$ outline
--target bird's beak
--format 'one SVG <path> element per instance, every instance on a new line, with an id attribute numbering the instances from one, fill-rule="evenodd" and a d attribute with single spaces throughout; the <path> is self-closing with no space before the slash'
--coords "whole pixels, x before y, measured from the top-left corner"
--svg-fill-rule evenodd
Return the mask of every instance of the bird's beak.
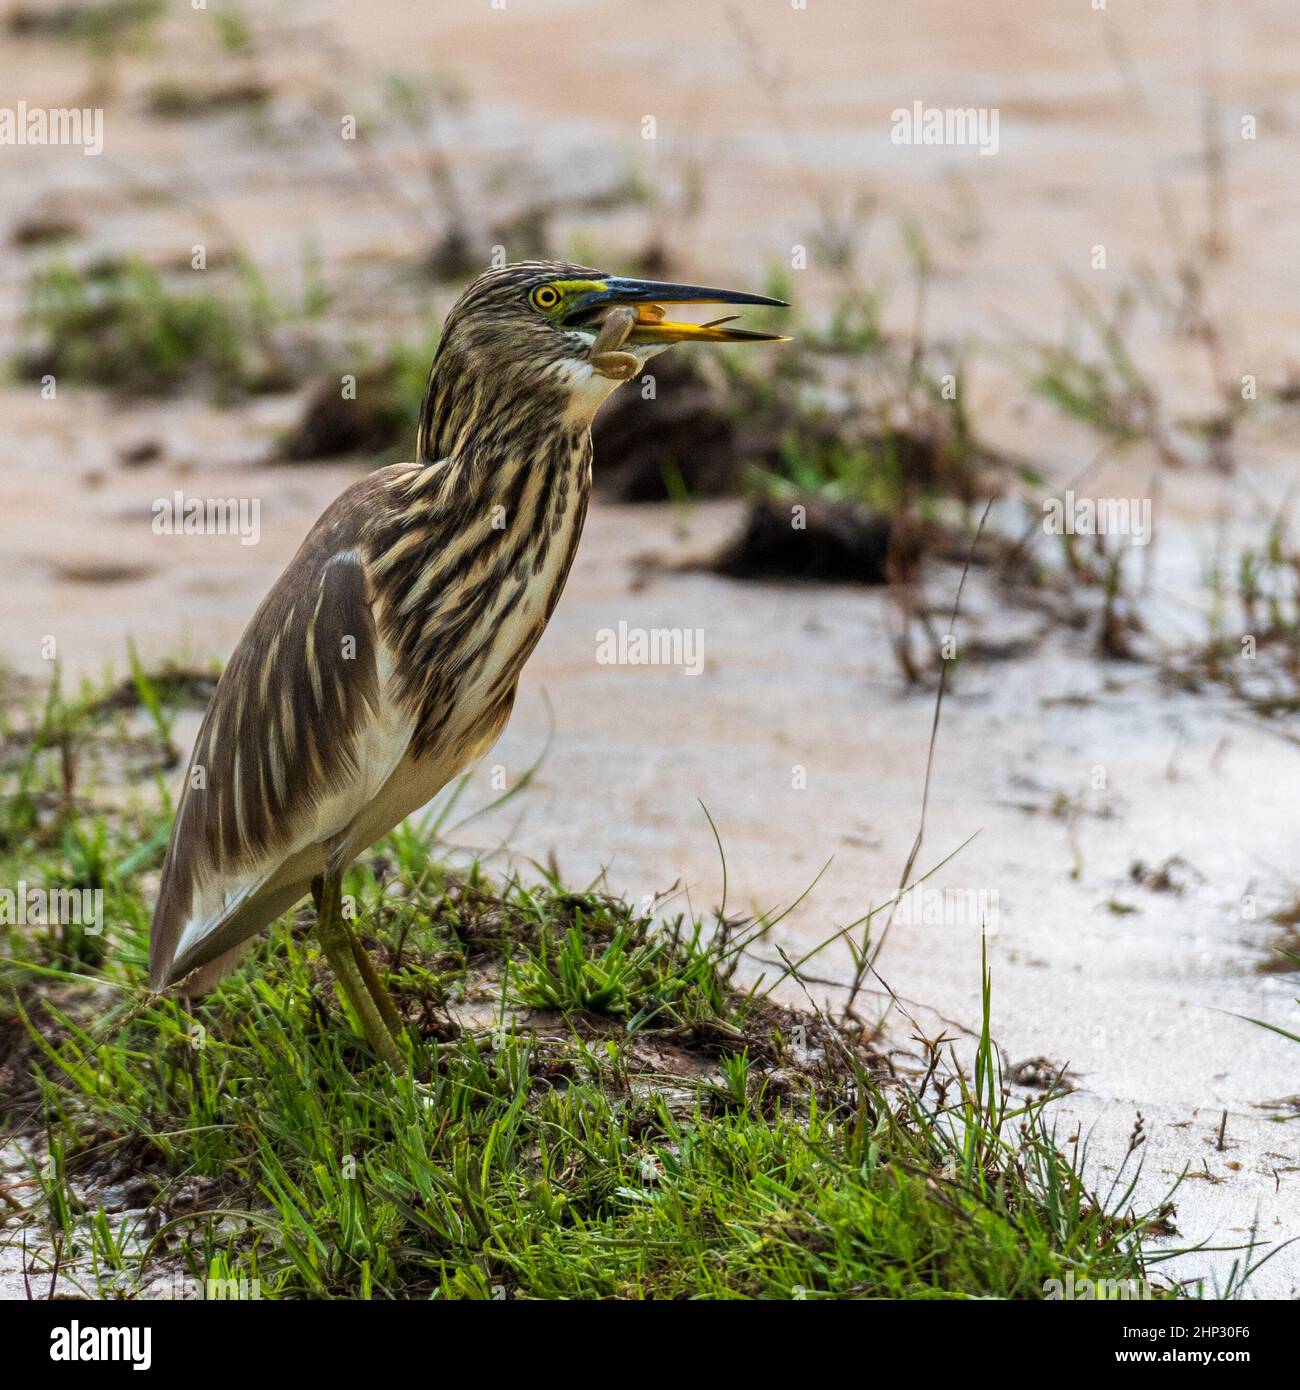
<path id="1" fill-rule="evenodd" d="M 666 344 L 684 341 L 725 343 L 731 342 L 790 341 L 780 335 L 723 326 L 733 321 L 734 315 L 702 325 L 667 320 L 664 305 L 691 303 L 788 307 L 785 301 L 764 296 L 699 286 L 612 277 L 603 281 L 603 288 L 583 296 L 574 312 L 581 313 L 607 305 L 626 305 L 634 308 L 636 320 L 626 341 L 630 344 Z"/>

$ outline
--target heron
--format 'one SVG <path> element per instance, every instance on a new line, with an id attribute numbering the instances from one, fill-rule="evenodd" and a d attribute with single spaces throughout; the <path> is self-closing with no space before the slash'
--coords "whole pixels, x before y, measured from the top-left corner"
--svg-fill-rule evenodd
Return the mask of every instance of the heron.
<path id="1" fill-rule="evenodd" d="M 607 397 L 671 344 L 781 341 L 780 335 L 733 327 L 734 316 L 699 324 L 669 320 L 665 305 L 787 305 L 762 295 L 620 277 L 565 262 L 531 261 L 493 268 L 470 283 L 445 320 L 420 409 L 413 461 L 377 469 L 347 488 L 328 506 L 256 611 L 221 675 L 194 744 L 168 842 L 150 934 L 150 988 L 197 998 L 210 990 L 260 932 L 309 894 L 315 899 L 318 943 L 373 1053 L 396 1070 L 403 1068 L 401 1015 L 344 910 L 341 881 L 349 864 L 481 757 L 499 737 L 511 713 L 520 673 L 559 602 L 582 532 L 591 486 L 593 416 Z"/>

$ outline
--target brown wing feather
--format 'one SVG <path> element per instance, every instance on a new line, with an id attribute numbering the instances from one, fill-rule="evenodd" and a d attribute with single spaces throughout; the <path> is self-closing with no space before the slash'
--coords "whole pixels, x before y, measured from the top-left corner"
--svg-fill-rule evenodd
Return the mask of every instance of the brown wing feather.
<path id="1" fill-rule="evenodd" d="M 357 735 L 364 720 L 376 712 L 380 698 L 375 629 L 366 576 L 359 553 L 366 516 L 387 480 L 374 473 L 343 493 L 325 512 L 255 614 L 224 671 L 196 739 L 165 860 L 151 931 L 150 972 L 153 987 L 159 990 L 231 947 L 214 931 L 212 941 L 176 960 L 177 944 L 204 885 L 247 879 L 247 888 L 266 878 L 290 850 L 293 836 L 324 797 L 343 788 L 356 774 Z"/>

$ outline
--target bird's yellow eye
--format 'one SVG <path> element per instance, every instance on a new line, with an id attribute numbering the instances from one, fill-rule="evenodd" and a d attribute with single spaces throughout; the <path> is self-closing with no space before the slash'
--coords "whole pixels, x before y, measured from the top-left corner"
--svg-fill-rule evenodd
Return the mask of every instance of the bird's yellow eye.
<path id="1" fill-rule="evenodd" d="M 544 311 L 548 311 L 555 308 L 560 301 L 561 296 L 553 286 L 544 285 L 537 288 L 532 292 L 531 301 L 536 308 Z"/>

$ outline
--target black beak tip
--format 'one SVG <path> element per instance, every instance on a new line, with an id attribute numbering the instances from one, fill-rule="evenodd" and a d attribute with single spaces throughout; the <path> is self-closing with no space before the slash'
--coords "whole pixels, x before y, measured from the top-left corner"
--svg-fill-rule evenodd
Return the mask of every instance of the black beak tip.
<path id="1" fill-rule="evenodd" d="M 694 302 L 789 308 L 788 302 L 773 297 L 701 286 L 666 282 L 636 280 L 612 276 L 607 282 L 609 296 L 627 302 L 689 303 Z"/>

